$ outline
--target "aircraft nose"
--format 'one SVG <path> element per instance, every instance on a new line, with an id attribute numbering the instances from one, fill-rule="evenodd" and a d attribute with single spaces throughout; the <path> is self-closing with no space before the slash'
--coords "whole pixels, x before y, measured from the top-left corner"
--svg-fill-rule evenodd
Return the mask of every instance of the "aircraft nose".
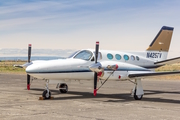
<path id="1" fill-rule="evenodd" d="M 30 73 L 37 72 L 37 67 L 33 65 L 31 65 L 26 68 L 26 73 Z"/>

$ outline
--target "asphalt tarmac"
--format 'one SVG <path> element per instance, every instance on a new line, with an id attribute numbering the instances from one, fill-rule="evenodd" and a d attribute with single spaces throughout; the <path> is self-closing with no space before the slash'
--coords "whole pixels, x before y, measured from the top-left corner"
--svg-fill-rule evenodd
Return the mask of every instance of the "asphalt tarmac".
<path id="1" fill-rule="evenodd" d="M 56 85 L 48 85 L 54 98 L 53 100 L 38 100 L 42 93 L 44 89 L 44 80 L 34 80 L 31 86 L 31 90 L 26 90 L 26 75 L 4 74 L 0 74 L 0 120 L 55 120 L 59 119 L 68 120 L 180 120 L 180 80 L 167 80 L 145 79 L 142 82 L 145 94 L 142 100 L 136 100 L 130 95 L 130 91 L 134 85 L 128 81 L 107 81 L 103 87 L 99 90 L 96 97 L 93 96 L 93 81 L 72 81 L 69 85 L 68 83 L 69 90 L 67 94 L 62 94 L 56 89 Z"/>

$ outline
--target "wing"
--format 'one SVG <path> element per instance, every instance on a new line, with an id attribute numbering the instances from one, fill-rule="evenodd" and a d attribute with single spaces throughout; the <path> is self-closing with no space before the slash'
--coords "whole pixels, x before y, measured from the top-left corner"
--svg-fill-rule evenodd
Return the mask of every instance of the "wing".
<path id="1" fill-rule="evenodd" d="M 167 59 L 162 61 L 159 61 L 154 63 L 155 65 L 159 65 L 172 64 L 180 62 L 180 57 L 176 57 L 176 58 Z"/>
<path id="2" fill-rule="evenodd" d="M 173 72 L 156 72 L 142 73 L 131 73 L 127 76 L 130 78 L 141 77 L 150 77 L 153 76 L 151 77 L 156 76 L 169 75 L 178 74 L 180 74 L 180 71 L 175 71 Z"/>

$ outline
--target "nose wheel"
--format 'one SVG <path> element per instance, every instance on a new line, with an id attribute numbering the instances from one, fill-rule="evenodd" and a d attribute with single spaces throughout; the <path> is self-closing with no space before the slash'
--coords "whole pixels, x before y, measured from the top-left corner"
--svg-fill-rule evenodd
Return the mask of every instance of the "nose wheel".
<path id="1" fill-rule="evenodd" d="M 60 93 L 67 93 L 68 91 L 68 85 L 64 83 L 62 83 L 61 85 L 60 83 L 59 89 Z"/>
<path id="2" fill-rule="evenodd" d="M 51 97 L 51 92 L 48 90 L 44 90 L 43 94 L 41 95 L 46 99 L 50 99 Z"/>
<path id="3" fill-rule="evenodd" d="M 46 80 L 45 90 L 43 91 L 42 96 L 43 97 L 46 99 L 50 99 L 51 97 L 51 93 L 48 87 L 49 81 L 50 80 Z"/>

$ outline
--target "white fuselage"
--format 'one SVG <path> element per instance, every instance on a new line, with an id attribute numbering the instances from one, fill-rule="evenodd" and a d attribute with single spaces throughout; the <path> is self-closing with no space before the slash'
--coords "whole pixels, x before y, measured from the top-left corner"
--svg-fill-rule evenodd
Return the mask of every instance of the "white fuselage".
<path id="1" fill-rule="evenodd" d="M 83 50 L 79 51 L 70 58 L 65 59 L 61 59 L 44 61 L 32 61 L 32 64 L 27 67 L 26 70 L 27 74 L 28 74 L 35 77 L 40 79 L 57 80 L 93 80 L 94 78 L 94 72 L 91 71 L 88 66 L 92 65 L 94 62 L 94 50 L 90 49 L 86 50 Z M 100 62 L 104 69 L 104 76 L 101 77 L 101 79 L 106 79 L 112 71 L 112 70 L 107 69 L 108 64 L 109 65 L 118 65 L 118 68 L 109 79 L 112 80 L 118 80 L 129 79 L 128 76 L 129 73 L 138 73 L 138 72 L 142 73 L 149 72 L 155 68 L 160 67 L 153 64 L 155 63 L 153 62 L 166 59 L 167 55 L 167 52 L 148 51 L 142 52 L 126 52 L 114 51 L 100 50 L 99 53 L 98 58 L 98 62 Z M 91 55 L 83 53 L 83 51 L 87 51 L 92 54 Z"/>

